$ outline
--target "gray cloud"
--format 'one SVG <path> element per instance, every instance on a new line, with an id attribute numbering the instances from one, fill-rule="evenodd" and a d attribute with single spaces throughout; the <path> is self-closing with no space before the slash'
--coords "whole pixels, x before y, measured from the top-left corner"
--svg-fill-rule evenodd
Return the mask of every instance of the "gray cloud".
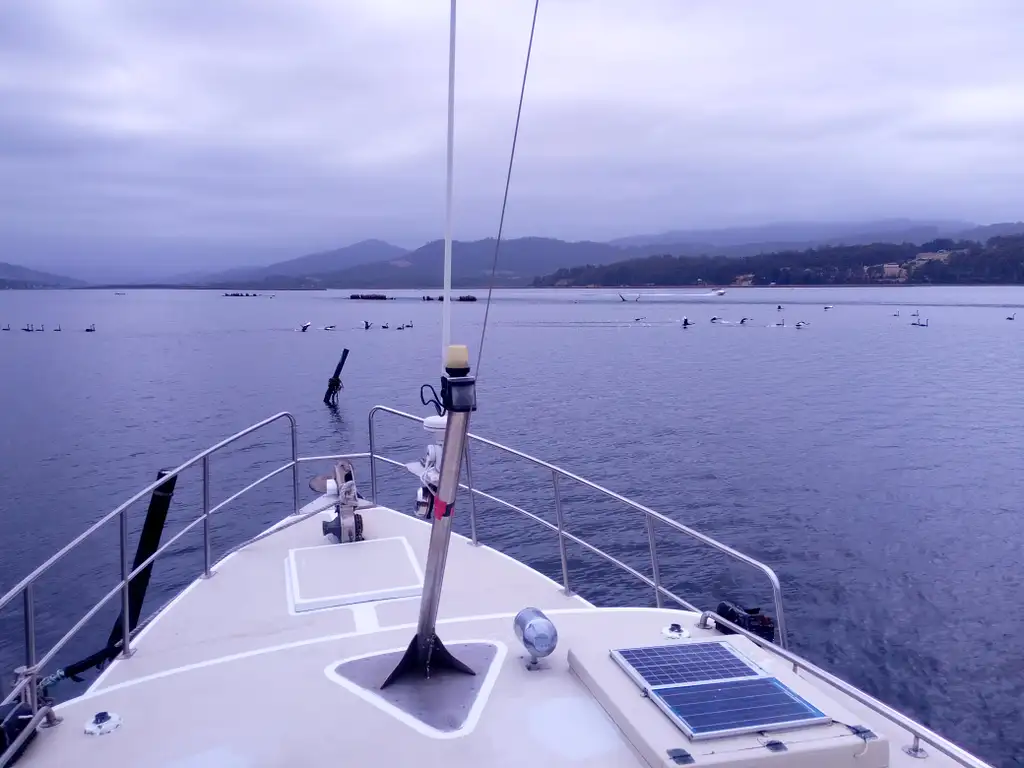
<path id="1" fill-rule="evenodd" d="M 445 0 L 217 0 L 191 4 L 171 0 L 9 0 L 0 10 L 0 259 L 82 273 L 101 264 L 165 273 L 293 254 L 367 237 L 381 237 L 409 245 L 440 236 L 442 222 L 448 16 Z M 1017 0 L 776 0 L 644 0 L 542 0 L 508 221 L 509 233 L 595 239 L 653 230 L 813 218 L 917 216 L 995 220 L 1021 218 L 1024 120 L 1024 53 L 1013 38 L 1024 25 L 1024 5 Z M 489 236 L 495 230 L 532 4 L 524 0 L 461 0 L 459 24 L 456 235 L 465 238 Z"/>

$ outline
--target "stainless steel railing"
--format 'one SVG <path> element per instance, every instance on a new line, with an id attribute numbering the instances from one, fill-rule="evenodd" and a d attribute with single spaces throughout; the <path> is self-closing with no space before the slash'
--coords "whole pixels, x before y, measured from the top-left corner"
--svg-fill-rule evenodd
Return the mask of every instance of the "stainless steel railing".
<path id="1" fill-rule="evenodd" d="M 31 705 L 34 714 L 40 711 L 36 690 L 39 674 L 86 624 L 120 592 L 121 598 L 122 644 L 121 655 L 125 658 L 132 656 L 129 602 L 129 586 L 132 579 L 201 522 L 204 534 L 204 577 L 211 575 L 210 517 L 229 503 L 271 478 L 291 468 L 294 511 L 299 510 L 299 464 L 297 452 L 297 425 L 291 413 L 282 412 L 249 427 L 203 451 L 148 485 L 114 510 L 95 523 L 32 572 L 0 598 L 0 611 L 20 596 L 23 602 L 25 638 L 25 665 L 18 668 L 19 680 L 0 703 L 0 707 L 21 696 Z M 34 583 L 87 539 L 116 518 L 119 520 L 121 582 L 109 591 L 40 658 L 37 653 L 35 624 Z M 134 570 L 130 569 L 128 538 L 128 511 L 130 507 L 165 483 L 170 478 L 178 475 L 197 464 L 202 463 L 203 481 L 203 513 L 160 547 Z M 210 456 L 248 435 L 282 419 L 289 422 L 292 459 L 214 507 L 210 507 Z"/>
<path id="2" fill-rule="evenodd" d="M 563 589 L 567 594 L 571 593 L 570 575 L 565 545 L 568 540 L 627 572 L 653 589 L 657 607 L 663 607 L 665 596 L 688 610 L 699 612 L 699 608 L 662 586 L 656 546 L 656 523 L 665 525 L 759 571 L 766 576 L 771 586 L 780 646 L 788 648 L 788 638 L 780 582 L 773 568 L 714 539 L 628 498 L 555 465 L 491 440 L 470 433 L 471 442 L 483 444 L 551 471 L 555 501 L 556 525 L 552 524 L 536 515 L 496 497 L 473 488 L 468 452 L 466 457 L 468 486 L 460 486 L 470 492 L 472 500 L 479 496 L 524 515 L 557 533 L 561 561 Z M 653 579 L 648 577 L 625 563 L 565 530 L 559 484 L 560 477 L 590 488 L 639 512 L 644 516 L 647 531 Z M 423 418 L 385 406 L 375 406 L 370 410 L 368 422 L 371 463 L 371 492 L 375 502 L 377 498 L 376 461 L 380 459 L 376 452 L 375 417 L 377 413 L 386 413 L 407 420 L 421 423 Z M 477 543 L 475 520 L 475 503 L 470 506 L 471 537 L 473 544 Z"/>

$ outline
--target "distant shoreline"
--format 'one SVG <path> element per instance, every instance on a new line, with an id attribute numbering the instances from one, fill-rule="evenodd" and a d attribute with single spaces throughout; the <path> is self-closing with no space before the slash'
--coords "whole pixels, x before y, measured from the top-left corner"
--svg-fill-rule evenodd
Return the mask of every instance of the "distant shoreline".
<path id="1" fill-rule="evenodd" d="M 305 292 L 333 290 L 325 288 L 295 287 L 263 287 L 259 288 L 218 285 L 220 286 L 198 285 L 164 284 L 111 284 L 109 285 L 100 285 L 78 286 L 69 289 L 72 290 L 114 290 L 118 291 L 137 290 L 194 290 L 220 292 L 260 292 L 264 293 L 277 292 Z"/>
<path id="2" fill-rule="evenodd" d="M 495 291 L 520 290 L 542 291 L 553 290 L 582 291 L 587 290 L 625 291 L 632 292 L 658 290 L 691 290 L 695 289 L 737 291 L 754 289 L 763 290 L 860 288 L 957 288 L 994 287 L 1024 287 L 1024 283 L 989 282 L 985 283 L 844 283 L 822 284 L 758 285 L 748 286 L 695 284 L 650 285 L 524 286 L 495 286 Z M 108 284 L 110 285 L 7 287 L 0 291 L 36 291 L 59 290 L 82 291 L 122 291 L 167 290 L 223 292 L 254 292 L 261 295 L 272 293 L 301 292 L 325 292 L 329 291 L 346 292 L 420 292 L 432 295 L 443 291 L 443 287 L 362 288 L 340 287 L 253 287 L 164 284 Z M 452 291 L 486 291 L 488 286 L 453 286 Z"/>
<path id="3" fill-rule="evenodd" d="M 957 287 L 961 288 L 982 287 L 1024 287 L 1024 283 L 859 283 L 843 284 L 832 284 L 755 285 L 749 286 L 696 284 L 650 285 L 599 285 L 577 286 L 529 286 L 530 289 L 543 290 L 596 290 L 629 291 L 689 289 L 723 290 L 727 291 L 757 289 L 802 289 L 825 288 L 899 288 L 926 287 L 942 288 Z"/>

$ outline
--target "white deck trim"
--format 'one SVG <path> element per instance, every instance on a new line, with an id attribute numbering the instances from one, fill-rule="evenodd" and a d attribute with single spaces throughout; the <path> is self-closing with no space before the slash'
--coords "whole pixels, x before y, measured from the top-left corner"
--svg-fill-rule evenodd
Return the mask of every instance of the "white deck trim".
<path id="1" fill-rule="evenodd" d="M 248 658 L 351 638 L 401 630 L 416 630 L 417 623 L 407 623 L 382 628 L 372 631 L 359 631 L 319 636 L 276 645 L 259 648 L 180 666 L 115 684 L 101 690 L 94 690 L 95 684 L 80 696 L 58 704 L 54 707 L 55 711 L 80 701 L 97 697 L 106 693 L 127 688 L 179 674 Z M 543 613 L 550 616 L 579 614 L 597 610 L 605 613 L 656 612 L 674 615 L 685 614 L 693 616 L 699 615 L 682 609 L 635 607 L 610 607 L 606 608 L 581 608 L 547 609 Z M 477 621 L 514 618 L 517 612 L 502 612 L 498 613 L 437 619 L 437 625 L 456 624 Z"/>
<path id="2" fill-rule="evenodd" d="M 459 729 L 449 732 L 441 731 L 425 724 L 402 710 L 338 674 L 335 669 L 340 665 L 352 661 L 393 653 L 400 654 L 405 652 L 406 647 L 396 648 L 360 654 L 332 662 L 325 667 L 324 672 L 328 679 L 344 688 L 375 707 L 425 736 L 436 739 L 452 739 L 466 736 L 473 732 L 487 703 L 504 663 L 508 650 L 506 645 L 500 641 L 487 639 L 456 639 L 448 642 L 449 646 L 472 643 L 493 646 L 496 650 L 480 689 L 463 724 Z"/>
<path id="3" fill-rule="evenodd" d="M 356 630 L 362 633 L 369 634 L 376 632 L 380 629 L 380 625 L 376 610 L 376 603 L 359 603 L 350 606 Z"/>

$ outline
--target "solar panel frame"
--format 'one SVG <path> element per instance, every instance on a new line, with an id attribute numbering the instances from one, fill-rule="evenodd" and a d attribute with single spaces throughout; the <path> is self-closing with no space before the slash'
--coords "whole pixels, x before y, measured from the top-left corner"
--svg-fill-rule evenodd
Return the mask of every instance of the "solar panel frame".
<path id="1" fill-rule="evenodd" d="M 612 658 L 634 682 L 674 724 L 692 741 L 833 723 L 832 719 L 776 678 L 764 670 L 726 640 L 697 642 L 610 650 Z M 760 702 L 746 701 L 740 709 L 745 714 L 728 719 L 727 710 L 717 711 L 726 701 L 758 697 Z"/>
<path id="2" fill-rule="evenodd" d="M 655 704 L 692 742 L 746 734 L 776 731 L 816 725 L 830 725 L 833 720 L 774 677 L 763 676 L 758 678 L 736 679 L 722 681 L 659 687 L 650 691 L 650 697 Z M 697 725 L 691 721 L 698 717 L 711 718 L 718 716 L 721 721 L 729 710 L 709 711 L 708 705 L 721 705 L 730 698 L 703 695 L 710 691 L 742 693 L 747 695 L 730 697 L 733 702 L 757 696 L 763 700 L 754 707 L 748 705 L 743 708 L 746 715 L 738 715 L 719 724 L 719 727 Z M 674 703 L 666 697 L 675 695 L 692 698 L 690 702 L 678 701 Z M 763 715 L 748 714 L 755 709 L 762 709 Z M 683 711 L 684 704 L 693 706 L 691 711 Z M 775 699 L 768 701 L 763 697 L 773 694 Z M 781 712 L 785 707 L 790 713 Z M 763 710 L 775 710 L 770 713 Z"/>
<path id="3" fill-rule="evenodd" d="M 766 676 L 765 672 L 752 661 L 744 656 L 727 641 L 712 641 L 686 644 L 617 649 L 610 652 L 613 659 L 642 690 L 655 689 L 660 687 Z"/>

